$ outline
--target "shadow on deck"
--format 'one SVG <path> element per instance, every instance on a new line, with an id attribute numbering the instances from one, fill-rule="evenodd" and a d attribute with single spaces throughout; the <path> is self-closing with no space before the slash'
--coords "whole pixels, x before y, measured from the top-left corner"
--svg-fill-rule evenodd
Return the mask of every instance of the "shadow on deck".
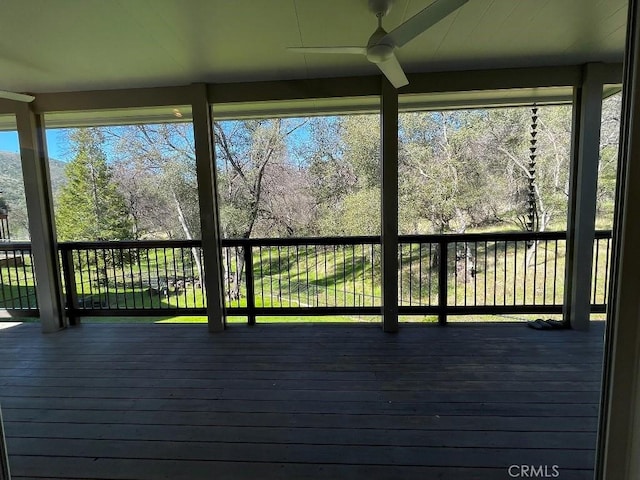
<path id="1" fill-rule="evenodd" d="M 521 324 L 452 324 L 447 327 L 407 325 L 397 335 L 384 334 L 377 326 L 332 324 L 233 326 L 222 335 L 208 335 L 205 325 L 85 325 L 54 334 L 42 335 L 37 324 L 27 324 L 0 330 L 0 392 L 13 478 L 152 479 L 281 479 L 285 478 L 414 479 L 511 479 L 520 469 L 508 470 L 511 465 L 543 466 L 551 476 L 555 465 L 561 479 L 592 479 L 602 358 L 603 324 L 597 321 L 588 333 L 569 331 L 534 331 Z"/>

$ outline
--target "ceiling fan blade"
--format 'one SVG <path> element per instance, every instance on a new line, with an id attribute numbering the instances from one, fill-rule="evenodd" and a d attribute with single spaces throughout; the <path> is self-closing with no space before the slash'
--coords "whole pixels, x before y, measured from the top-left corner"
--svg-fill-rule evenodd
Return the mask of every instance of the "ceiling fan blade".
<path id="1" fill-rule="evenodd" d="M 376 64 L 385 76 L 396 89 L 406 85 L 409 83 L 407 78 L 402 68 L 395 55 L 392 55 L 389 59 L 384 62 L 378 63 Z"/>
<path id="2" fill-rule="evenodd" d="M 30 95 L 18 93 L 7 91 L 0 91 L 0 98 L 11 100 L 28 103 L 34 101 L 35 97 Z"/>
<path id="3" fill-rule="evenodd" d="M 455 11 L 465 4 L 469 0 L 435 0 L 433 3 L 399 26 L 382 38 L 379 43 L 391 43 L 397 47 L 401 47 L 447 16 Z"/>
<path id="4" fill-rule="evenodd" d="M 288 50 L 297 53 L 323 54 L 357 54 L 366 55 L 367 51 L 365 47 L 345 46 L 339 46 L 337 47 L 289 47 Z"/>

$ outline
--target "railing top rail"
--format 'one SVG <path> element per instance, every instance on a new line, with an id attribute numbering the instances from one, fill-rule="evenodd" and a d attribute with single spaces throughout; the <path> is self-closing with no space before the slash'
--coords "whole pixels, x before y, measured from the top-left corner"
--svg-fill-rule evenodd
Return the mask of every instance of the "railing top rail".
<path id="1" fill-rule="evenodd" d="M 595 238 L 598 239 L 608 238 L 612 238 L 612 230 L 596 230 L 595 233 Z"/>
<path id="2" fill-rule="evenodd" d="M 446 234 L 400 235 L 398 239 L 400 243 L 423 243 L 489 241 L 548 240 L 558 240 L 565 239 L 568 234 L 564 231 L 548 231 L 546 232 L 501 232 Z M 298 237 L 272 238 L 232 238 L 222 239 L 221 243 L 223 247 L 242 246 L 294 246 L 317 245 L 344 245 L 381 244 L 381 236 L 362 235 L 358 236 Z M 122 248 L 157 248 L 176 247 L 189 248 L 202 246 L 202 240 L 168 240 L 98 241 L 87 241 L 59 242 L 60 250 L 79 249 Z M 0 242 L 0 250 L 27 249 L 32 248 L 30 242 Z M 599 230 L 595 232 L 595 239 L 611 238 L 612 234 L 611 230 Z"/>
<path id="3" fill-rule="evenodd" d="M 0 251 L 25 250 L 31 250 L 31 242 L 10 242 L 0 241 Z"/>
<path id="4" fill-rule="evenodd" d="M 498 232 L 476 233 L 448 234 L 405 235 L 399 235 L 398 239 L 400 243 L 437 243 L 444 241 L 448 243 L 457 242 L 490 241 L 507 241 L 530 240 L 557 240 L 566 239 L 567 235 L 567 231 L 547 231 L 545 232 Z M 607 230 L 595 231 L 595 238 L 611 238 L 611 231 Z"/>
<path id="5" fill-rule="evenodd" d="M 381 244 L 381 236 L 358 236 L 334 237 L 303 237 L 271 238 L 235 238 L 222 239 L 221 244 L 226 247 L 233 246 L 294 246 L 317 245 L 349 245 L 372 244 Z"/>
<path id="6" fill-rule="evenodd" d="M 201 240 L 181 240 L 170 239 L 166 240 L 138 240 L 116 241 L 84 241 L 60 242 L 58 245 L 61 250 L 80 249 L 124 248 L 159 248 L 180 247 L 184 248 L 199 247 L 203 244 Z"/>

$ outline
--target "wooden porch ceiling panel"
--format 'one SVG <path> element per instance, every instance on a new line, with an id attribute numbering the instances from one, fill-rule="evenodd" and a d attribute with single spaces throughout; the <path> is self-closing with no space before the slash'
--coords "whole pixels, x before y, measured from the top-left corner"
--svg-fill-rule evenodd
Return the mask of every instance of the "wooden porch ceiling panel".
<path id="1" fill-rule="evenodd" d="M 375 18 L 367 9 L 366 0 L 274 0 L 258 2 L 254 0 L 115 0 L 108 2 L 96 0 L 51 2 L 44 0 L 5 0 L 0 18 L 0 69 L 3 73 L 0 88 L 34 93 L 179 85 L 201 82 L 219 83 L 371 75 L 378 75 L 378 70 L 364 59 L 332 55 L 298 55 L 286 51 L 286 46 L 343 45 L 364 45 L 375 27 Z M 471 0 L 457 11 L 399 50 L 398 57 L 408 73 L 512 67 L 564 65 L 592 62 L 621 62 L 624 47 L 627 2 L 623 0 Z M 430 4 L 430 0 L 398 0 L 384 22 L 387 29 L 392 29 Z"/>

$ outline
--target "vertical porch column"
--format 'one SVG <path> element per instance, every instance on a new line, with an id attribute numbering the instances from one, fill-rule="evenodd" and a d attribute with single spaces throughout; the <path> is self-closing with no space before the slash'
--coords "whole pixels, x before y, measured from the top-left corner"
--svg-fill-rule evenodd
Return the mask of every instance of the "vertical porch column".
<path id="1" fill-rule="evenodd" d="M 570 323 L 571 327 L 578 330 L 588 330 L 590 321 L 591 287 L 593 248 L 595 233 L 596 202 L 603 86 L 601 65 L 596 64 L 588 64 L 584 66 L 582 82 L 574 91 L 571 165 L 570 172 L 569 204 L 567 224 L 567 240 L 563 320 Z"/>
<path id="2" fill-rule="evenodd" d="M 46 150 L 44 116 L 35 114 L 28 103 L 19 103 L 16 108 L 16 120 L 20 146 L 20 151 L 31 242 L 33 264 L 36 281 L 36 294 L 38 302 L 42 332 L 54 332 L 68 325 L 63 301 L 61 276 L 58 255 L 48 157 Z"/>
<path id="3" fill-rule="evenodd" d="M 398 97 L 397 90 L 383 76 L 381 94 L 381 152 L 382 156 L 381 183 L 381 204 L 382 222 L 381 229 L 382 251 L 382 297 L 383 331 L 388 332 L 396 332 L 398 328 Z"/>
<path id="4" fill-rule="evenodd" d="M 623 97 L 616 199 L 616 209 L 614 225 L 611 281 L 609 293 L 610 302 L 607 314 L 607 326 L 603 383 L 595 478 L 599 480 L 632 480 L 640 478 L 640 257 L 638 250 L 640 238 L 640 150 L 640 6 L 638 0 L 630 0 L 628 8 L 627 39 L 623 85 Z"/>
<path id="5" fill-rule="evenodd" d="M 206 85 L 202 84 L 193 85 L 192 113 L 196 156 L 196 163 L 201 229 L 202 246 L 204 258 L 204 282 L 207 298 L 207 306 L 208 328 L 210 332 L 220 332 L 224 330 L 226 325 L 221 269 L 222 265 L 219 226 L 219 219 L 213 129 L 213 121 L 208 100 Z"/>

